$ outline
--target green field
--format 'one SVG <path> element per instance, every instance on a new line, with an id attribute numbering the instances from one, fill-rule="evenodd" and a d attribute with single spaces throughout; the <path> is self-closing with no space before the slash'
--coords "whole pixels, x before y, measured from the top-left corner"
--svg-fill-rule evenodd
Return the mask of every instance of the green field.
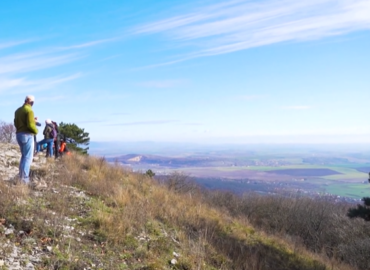
<path id="1" fill-rule="evenodd" d="M 277 167 L 273 166 L 243 166 L 221 167 L 207 167 L 208 172 L 215 177 L 219 174 L 225 176 L 233 176 L 238 175 L 241 179 L 245 174 L 245 178 L 253 179 L 253 172 L 266 172 L 282 170 L 304 170 L 327 169 L 338 173 L 339 174 L 316 177 L 312 176 L 304 176 L 305 181 L 300 184 L 302 189 L 305 190 L 316 193 L 322 193 L 357 199 L 367 196 L 370 196 L 370 186 L 367 182 L 368 177 L 367 173 L 360 172 L 355 168 L 363 167 L 363 164 L 357 165 L 350 164 L 351 166 L 345 164 L 335 165 L 320 165 L 299 164 L 295 165 L 290 165 Z M 275 175 L 265 174 L 264 179 L 268 181 L 274 180 Z M 291 182 L 296 178 L 301 178 L 287 175 L 285 179 L 286 182 Z M 206 168 L 198 168 L 198 170 L 203 170 Z M 298 185 L 295 181 L 294 185 L 297 186 Z"/>
<path id="2" fill-rule="evenodd" d="M 260 166 L 238 167 L 217 167 L 213 169 L 226 172 L 247 171 L 249 170 L 254 171 L 259 171 L 264 172 L 281 170 L 285 170 L 292 169 L 290 170 L 301 169 L 329 169 L 341 173 L 336 175 L 324 176 L 322 178 L 330 180 L 335 180 L 362 181 L 367 178 L 368 175 L 365 173 L 357 171 L 354 167 L 336 166 L 338 165 L 332 166 L 328 166 L 322 165 L 324 166 L 310 165 L 290 165 L 286 166 L 275 167 L 269 166 Z"/>
<path id="3" fill-rule="evenodd" d="M 370 196 L 370 185 L 367 181 L 368 174 L 360 171 L 370 171 L 370 155 L 368 150 L 354 150 L 352 146 L 346 150 L 334 148 L 327 150 L 321 148 L 311 149 L 307 147 L 306 149 L 280 148 L 269 150 L 265 147 L 248 151 L 213 151 L 199 154 L 189 152 L 187 156 L 183 155 L 181 160 L 171 159 L 159 157 L 157 162 L 151 155 L 149 158 L 151 167 L 158 163 L 157 168 L 169 173 L 175 171 L 181 171 L 191 177 L 210 180 L 206 183 L 212 188 L 212 178 L 217 185 L 227 189 L 227 183 L 239 183 L 238 190 L 258 190 L 252 187 L 262 188 L 267 192 L 299 192 L 311 194 L 320 194 L 325 193 L 358 199 L 364 196 Z"/>
<path id="4" fill-rule="evenodd" d="M 333 184 L 326 187 L 326 193 L 334 194 L 340 196 L 345 197 L 356 198 L 356 199 L 364 197 L 370 197 L 370 185 L 368 184 L 354 184 L 343 183 L 339 184 Z"/>

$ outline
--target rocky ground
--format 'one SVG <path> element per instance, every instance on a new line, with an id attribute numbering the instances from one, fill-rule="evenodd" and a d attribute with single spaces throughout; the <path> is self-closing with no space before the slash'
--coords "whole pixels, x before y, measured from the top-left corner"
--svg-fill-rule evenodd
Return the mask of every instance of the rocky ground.
<path id="1" fill-rule="evenodd" d="M 16 220 L 12 217 L 5 218 L 0 220 L 0 269 L 17 270 L 25 269 L 29 270 L 38 269 L 54 269 L 47 266 L 47 261 L 51 259 L 54 255 L 55 247 L 54 243 L 61 240 L 59 237 L 65 238 L 69 238 L 70 242 L 81 241 L 75 234 L 74 227 L 76 223 L 76 219 L 65 217 L 63 219 L 55 213 L 56 216 L 54 220 L 45 219 L 43 226 L 51 232 L 58 230 L 61 235 L 56 238 L 48 235 L 42 236 L 39 233 L 32 231 L 37 229 L 34 223 L 34 217 L 26 216 L 21 220 Z M 24 205 L 29 204 L 32 199 L 33 206 L 38 205 L 44 198 L 44 192 L 34 191 L 30 191 L 30 200 L 20 200 L 13 202 L 17 205 Z M 83 195 L 74 189 L 69 189 L 70 194 L 81 198 L 81 204 L 84 199 Z M 53 192 L 58 193 L 58 189 L 53 189 Z M 82 232 L 75 232 L 81 236 Z M 12 222 L 16 222 L 13 226 Z"/>
<path id="2" fill-rule="evenodd" d="M 0 143 L 0 176 L 3 180 L 8 181 L 12 181 L 14 177 L 18 175 L 18 168 L 21 155 L 19 150 L 19 146 L 15 144 L 8 144 Z M 32 169 L 38 169 L 47 167 L 47 160 L 45 156 L 41 153 L 40 155 L 34 157 L 34 161 L 32 165 Z"/>
<path id="3" fill-rule="evenodd" d="M 99 220 L 94 219 L 93 214 L 96 210 L 96 206 L 106 208 L 103 201 L 98 197 L 88 194 L 82 189 L 63 184 L 61 178 L 68 176 L 68 172 L 63 172 L 64 168 L 62 160 L 48 159 L 41 153 L 35 157 L 31 168 L 32 174 L 46 183 L 47 187 L 41 190 L 36 190 L 24 185 L 14 185 L 13 180 L 17 176 L 20 157 L 19 147 L 16 145 L 0 143 L 0 270 L 11 270 L 82 269 L 160 269 L 156 268 L 145 268 L 145 263 L 141 258 L 144 248 L 151 239 L 144 232 L 128 239 L 129 245 L 138 250 L 135 254 L 125 248 L 118 249 L 114 246 L 109 246 L 104 235 L 98 231 Z M 164 264 L 176 264 L 179 255 L 174 253 L 172 259 Z M 81 169 L 81 174 L 87 172 Z"/>
<path id="4" fill-rule="evenodd" d="M 13 184 L 13 179 L 17 176 L 20 157 L 19 146 L 10 144 L 0 144 L 0 180 L 4 181 L 6 185 L 0 185 L 0 196 L 4 196 L 0 202 L 0 207 L 5 207 L 12 208 L 5 217 L 0 215 L 0 269 L 14 270 L 53 269 L 60 269 L 57 260 L 55 262 L 55 256 L 58 252 L 58 247 L 57 242 L 64 242 L 67 240 L 71 244 L 75 242 L 81 242 L 81 237 L 89 233 L 76 230 L 77 218 L 69 216 L 82 216 L 86 210 L 85 206 L 89 199 L 83 192 L 75 188 L 61 185 L 52 182 L 54 176 L 57 174 L 55 168 L 58 161 L 51 159 L 47 160 L 44 155 L 41 154 L 34 158 L 31 171 L 47 182 L 48 186 L 45 190 L 41 191 L 34 190 L 26 186 L 16 185 Z M 66 216 L 61 213 L 51 211 L 49 205 L 51 200 L 56 201 L 56 196 L 70 201 L 73 208 Z M 8 201 L 5 201 L 5 196 L 12 200 L 11 205 L 7 205 Z M 80 269 L 89 269 L 88 265 Z M 90 266 L 97 266 L 92 262 Z M 2 209 L 3 214 L 7 209 Z M 43 229 L 41 230 L 39 225 L 42 225 Z M 35 217 L 35 213 L 39 215 Z"/>

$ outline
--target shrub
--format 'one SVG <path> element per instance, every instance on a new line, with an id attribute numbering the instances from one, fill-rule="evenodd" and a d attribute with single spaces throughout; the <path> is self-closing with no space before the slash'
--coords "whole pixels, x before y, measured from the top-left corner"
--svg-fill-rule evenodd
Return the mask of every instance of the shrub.
<path id="1" fill-rule="evenodd" d="M 7 122 L 0 121 L 0 142 L 5 143 L 15 143 L 16 141 L 16 129 L 14 125 L 10 123 L 5 123 Z"/>

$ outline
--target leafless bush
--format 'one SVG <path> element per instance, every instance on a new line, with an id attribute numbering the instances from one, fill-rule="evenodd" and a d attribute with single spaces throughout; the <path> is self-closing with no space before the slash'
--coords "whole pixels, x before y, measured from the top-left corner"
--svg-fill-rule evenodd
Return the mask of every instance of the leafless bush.
<path id="1" fill-rule="evenodd" d="M 339 246 L 339 253 L 343 258 L 343 260 L 347 261 L 349 264 L 357 266 L 360 269 L 370 269 L 370 238 L 364 238 L 360 239 L 353 239 L 354 244 L 344 244 Z"/>
<path id="2" fill-rule="evenodd" d="M 0 142 L 5 143 L 15 143 L 16 139 L 16 130 L 13 124 L 0 121 Z"/>
<path id="3" fill-rule="evenodd" d="M 206 195 L 206 200 L 212 205 L 228 209 L 230 213 L 236 216 L 246 216 L 252 224 L 268 232 L 286 237 L 286 238 L 303 245 L 310 250 L 319 254 L 323 253 L 330 258 L 335 258 L 358 268 L 359 269 L 370 269 L 370 242 L 363 239 L 370 239 L 370 225 L 362 220 L 352 220 L 347 217 L 346 214 L 350 205 L 343 203 L 338 203 L 323 197 L 314 198 L 302 197 L 292 197 L 264 196 L 253 193 L 246 194 L 242 197 L 230 193 L 212 192 Z"/>
<path id="4" fill-rule="evenodd" d="M 185 174 L 181 172 L 173 172 L 164 182 L 165 184 L 169 190 L 180 193 L 193 193 L 197 191 L 199 191 L 199 187 L 196 183 L 196 182 L 191 180 L 188 175 Z"/>

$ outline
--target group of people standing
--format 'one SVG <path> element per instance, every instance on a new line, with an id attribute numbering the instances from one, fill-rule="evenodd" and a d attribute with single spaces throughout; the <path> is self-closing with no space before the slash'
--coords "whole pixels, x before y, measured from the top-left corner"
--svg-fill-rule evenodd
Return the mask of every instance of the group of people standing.
<path id="1" fill-rule="evenodd" d="M 38 142 L 37 141 L 36 136 L 38 132 L 37 126 L 41 126 L 41 123 L 37 122 L 37 120 L 32 109 L 35 101 L 35 97 L 29 94 L 25 99 L 24 104 L 15 111 L 14 121 L 14 125 L 16 129 L 16 139 L 21 151 L 21 158 L 19 166 L 19 177 L 22 183 L 26 184 L 30 184 L 30 169 L 34 155 L 37 155 L 41 151 L 44 144 L 47 144 L 47 157 L 51 157 L 55 156 L 56 158 L 63 153 L 67 152 L 65 138 L 60 140 L 59 132 L 57 123 L 49 119 L 45 120 L 45 127 L 43 133 L 44 139 Z M 59 147 L 61 142 L 62 147 Z"/>
<path id="2" fill-rule="evenodd" d="M 38 142 L 37 141 L 36 137 L 35 135 L 35 140 L 34 155 L 36 155 L 42 150 L 42 146 L 46 144 L 47 146 L 47 150 L 46 157 L 53 157 L 53 153 L 57 159 L 58 155 L 59 157 L 59 139 L 58 141 L 59 136 L 59 132 L 57 123 L 49 119 L 48 118 L 45 122 L 45 127 L 43 132 L 44 138 L 44 139 Z M 41 126 L 41 123 L 37 122 L 36 123 L 37 126 Z M 37 121 L 37 117 L 36 116 L 35 121 Z"/>

